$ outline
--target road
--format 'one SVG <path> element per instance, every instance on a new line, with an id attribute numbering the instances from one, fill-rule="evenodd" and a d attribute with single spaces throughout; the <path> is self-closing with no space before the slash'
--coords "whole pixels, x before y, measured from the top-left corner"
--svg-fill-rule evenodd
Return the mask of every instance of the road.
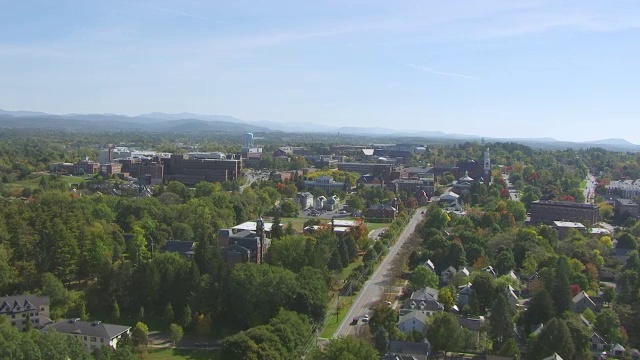
<path id="1" fill-rule="evenodd" d="M 370 231 L 368 235 L 369 238 L 375 241 L 377 241 L 379 236 L 387 229 L 387 227 L 383 227 L 375 230 Z"/>
<path id="2" fill-rule="evenodd" d="M 585 202 L 586 203 L 593 203 L 593 202 L 595 198 L 595 192 L 597 184 L 595 176 L 594 176 L 590 173 L 587 177 L 586 182 L 586 186 L 584 190 Z"/>
<path id="3" fill-rule="evenodd" d="M 509 191 L 510 196 L 511 200 L 515 201 L 519 201 L 518 194 L 518 192 L 514 185 L 510 183 L 508 174 L 503 174 L 503 178 L 506 182 L 507 184 L 507 188 Z"/>
<path id="4" fill-rule="evenodd" d="M 414 231 L 416 226 L 425 217 L 422 213 L 423 209 L 418 209 L 407 225 L 395 244 L 390 249 L 388 253 L 384 258 L 377 269 L 371 277 L 365 284 L 359 295 L 352 305 L 349 311 L 338 328 L 334 337 L 347 336 L 354 326 L 350 325 L 354 317 L 360 318 L 369 312 L 371 306 L 383 298 L 385 288 L 389 283 L 393 281 L 392 275 L 389 270 L 393 259 L 403 245 Z"/>

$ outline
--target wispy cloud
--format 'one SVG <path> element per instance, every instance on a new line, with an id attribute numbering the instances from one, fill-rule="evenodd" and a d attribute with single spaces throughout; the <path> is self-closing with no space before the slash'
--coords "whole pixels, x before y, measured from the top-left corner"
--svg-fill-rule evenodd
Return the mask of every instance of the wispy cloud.
<path id="1" fill-rule="evenodd" d="M 205 17 L 194 14 L 189 13 L 178 10 L 167 8 L 163 8 L 159 7 L 154 9 L 160 11 L 179 15 L 203 20 L 209 20 Z"/>
<path id="2" fill-rule="evenodd" d="M 407 67 L 415 69 L 434 74 L 453 77 L 468 79 L 476 80 L 480 80 L 480 78 L 478 77 L 464 74 L 448 72 L 439 71 L 429 67 L 422 66 L 411 64 L 406 64 Z"/>

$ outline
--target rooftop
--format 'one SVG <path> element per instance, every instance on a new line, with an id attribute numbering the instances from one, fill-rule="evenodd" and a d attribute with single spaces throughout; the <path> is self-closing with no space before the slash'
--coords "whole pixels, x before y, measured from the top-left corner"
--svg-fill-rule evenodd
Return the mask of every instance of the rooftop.
<path id="1" fill-rule="evenodd" d="M 235 231 L 242 231 L 244 230 L 255 231 L 257 227 L 257 222 L 253 221 L 248 221 L 246 222 L 238 225 L 232 228 Z M 264 230 L 267 231 L 271 231 L 272 223 L 264 222 Z"/>
<path id="2" fill-rule="evenodd" d="M 50 331 L 54 330 L 60 333 L 67 334 L 73 334 L 82 335 L 112 339 L 123 333 L 128 331 L 131 327 L 111 324 L 106 324 L 99 321 L 90 322 L 77 319 L 70 319 L 68 320 L 64 320 L 45 326 L 41 331 Z"/>
<path id="3" fill-rule="evenodd" d="M 593 209 L 591 210 L 599 209 L 599 205 L 590 204 L 578 203 L 566 201 L 558 201 L 540 200 L 536 200 L 538 201 L 533 201 L 532 204 L 537 204 L 554 206 L 572 208 L 576 208 Z"/>
<path id="4" fill-rule="evenodd" d="M 584 229 L 586 228 L 583 224 L 576 222 L 558 221 L 554 221 L 554 225 L 557 227 L 571 228 Z"/>

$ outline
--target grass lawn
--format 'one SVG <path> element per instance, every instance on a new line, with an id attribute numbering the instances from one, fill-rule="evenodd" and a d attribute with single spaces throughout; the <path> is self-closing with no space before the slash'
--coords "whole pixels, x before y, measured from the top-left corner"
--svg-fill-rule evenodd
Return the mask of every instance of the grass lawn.
<path id="1" fill-rule="evenodd" d="M 370 231 L 375 230 L 386 227 L 389 227 L 391 223 L 381 223 L 365 222 L 365 226 L 366 225 L 368 230 Z"/>
<path id="2" fill-rule="evenodd" d="M 297 232 L 302 232 L 304 223 L 310 219 L 309 217 L 299 217 L 295 218 L 281 218 L 281 223 L 284 229 L 286 227 L 289 222 L 291 222 L 294 228 Z"/>
<path id="3" fill-rule="evenodd" d="M 219 359 L 219 350 L 190 350 L 184 349 L 164 348 L 162 349 L 149 349 L 147 353 L 142 355 L 141 357 L 146 360 L 210 360 L 208 359 L 215 360 Z"/>
<path id="4" fill-rule="evenodd" d="M 39 184 L 42 177 L 50 178 L 50 175 L 45 175 L 41 173 L 32 173 L 25 178 L 21 180 L 9 183 L 4 184 L 5 187 L 9 189 L 21 189 L 27 187 L 35 188 L 39 187 Z M 60 178 L 66 183 L 70 186 L 73 184 L 78 184 L 87 180 L 91 178 L 86 176 L 61 176 Z"/>
<path id="5" fill-rule="evenodd" d="M 348 297 L 341 297 L 339 301 L 340 301 L 340 309 L 337 319 L 336 316 L 336 310 L 332 308 L 331 312 L 331 316 L 326 321 L 324 329 L 320 336 L 320 337 L 325 338 L 331 338 L 335 333 L 339 325 L 347 314 L 348 313 L 354 299 L 354 296 L 350 296 Z"/>

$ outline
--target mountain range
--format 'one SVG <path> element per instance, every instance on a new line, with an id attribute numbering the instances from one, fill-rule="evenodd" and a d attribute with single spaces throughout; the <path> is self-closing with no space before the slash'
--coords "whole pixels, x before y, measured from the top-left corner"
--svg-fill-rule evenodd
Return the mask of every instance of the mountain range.
<path id="1" fill-rule="evenodd" d="M 206 115 L 183 112 L 172 114 L 156 112 L 132 116 L 117 114 L 69 114 L 59 115 L 30 111 L 8 111 L 0 109 L 0 128 L 32 128 L 52 129 L 80 132 L 103 132 L 123 130 L 168 133 L 204 133 L 208 132 L 233 133 L 255 132 L 260 133 L 278 132 L 293 133 L 333 133 L 368 137 L 445 139 L 463 141 L 481 140 L 480 136 L 460 134 L 451 134 L 438 131 L 428 131 L 402 130 L 377 127 L 334 127 L 325 125 L 300 122 L 286 123 L 266 120 L 256 121 L 248 121 L 228 115 Z M 623 139 L 606 139 L 583 142 L 558 141 L 552 138 L 486 138 L 487 141 L 511 141 L 535 147 L 548 148 L 577 148 L 598 147 L 621 151 L 640 151 L 640 146 Z"/>

